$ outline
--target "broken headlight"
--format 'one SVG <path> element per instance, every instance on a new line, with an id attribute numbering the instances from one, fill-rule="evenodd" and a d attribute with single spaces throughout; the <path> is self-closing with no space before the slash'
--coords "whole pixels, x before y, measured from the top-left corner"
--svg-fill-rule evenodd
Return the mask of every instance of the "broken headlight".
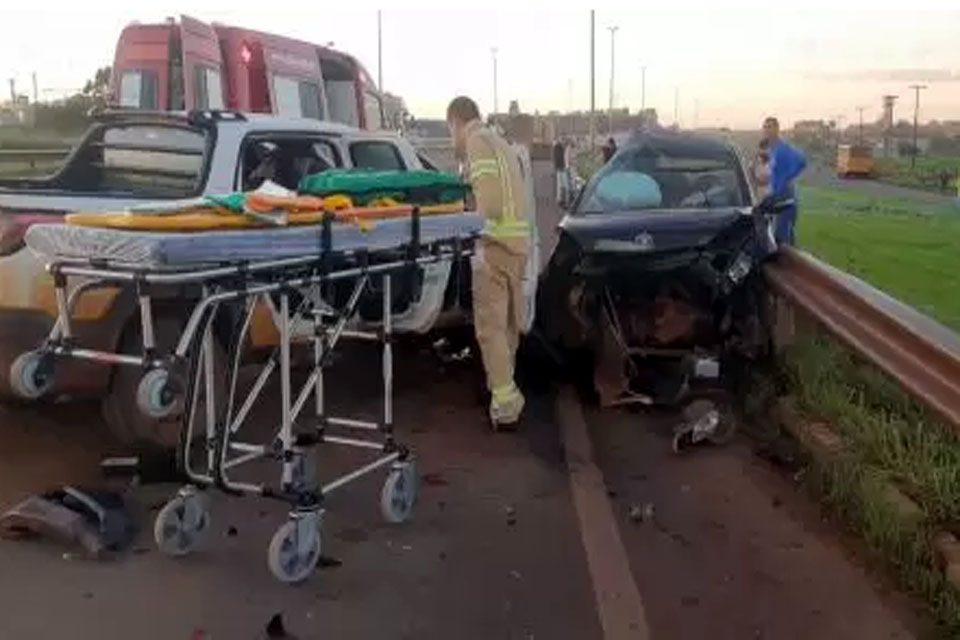
<path id="1" fill-rule="evenodd" d="M 727 270 L 726 275 L 729 281 L 734 284 L 739 284 L 751 271 L 753 264 L 753 258 L 747 251 L 741 251 L 732 262 Z"/>

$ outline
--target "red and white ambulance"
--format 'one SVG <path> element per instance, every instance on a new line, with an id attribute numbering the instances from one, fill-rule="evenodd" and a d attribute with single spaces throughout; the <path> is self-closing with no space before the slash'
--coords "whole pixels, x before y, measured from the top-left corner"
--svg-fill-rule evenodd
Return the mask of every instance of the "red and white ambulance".
<path id="1" fill-rule="evenodd" d="M 122 31 L 117 45 L 111 83 L 111 101 L 114 106 L 160 111 L 189 111 L 197 109 L 225 109 L 328 120 L 367 130 L 383 129 L 385 123 L 383 98 L 369 74 L 356 58 L 331 48 L 281 36 L 216 23 L 208 24 L 186 16 L 160 24 L 130 24 Z"/>

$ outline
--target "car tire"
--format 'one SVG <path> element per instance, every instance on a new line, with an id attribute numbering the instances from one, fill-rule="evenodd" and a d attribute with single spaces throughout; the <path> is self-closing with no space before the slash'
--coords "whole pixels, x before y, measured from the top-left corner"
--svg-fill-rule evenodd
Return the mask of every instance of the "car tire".
<path id="1" fill-rule="evenodd" d="M 138 389 L 147 371 L 139 367 L 127 365 L 115 365 L 107 392 L 102 401 L 102 414 L 109 430 L 120 443 L 151 449 L 172 449 L 178 446 L 182 424 L 183 402 L 181 397 L 175 401 L 179 404 L 170 414 L 163 417 L 149 417 L 138 406 Z M 155 320 L 155 331 L 157 347 L 164 354 L 176 347 L 184 321 L 174 313 L 157 313 Z M 121 336 L 118 353 L 133 354 L 140 353 L 142 349 L 141 328 L 138 314 L 131 319 Z M 214 353 L 217 406 L 225 407 L 226 379 L 226 354 L 219 341 L 214 339 Z M 202 436 L 203 399 L 197 407 L 198 426 L 194 437 Z"/>

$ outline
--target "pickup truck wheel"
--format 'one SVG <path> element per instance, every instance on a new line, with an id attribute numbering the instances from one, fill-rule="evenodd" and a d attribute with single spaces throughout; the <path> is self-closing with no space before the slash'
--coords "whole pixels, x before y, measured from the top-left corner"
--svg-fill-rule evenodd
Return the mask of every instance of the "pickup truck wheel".
<path id="1" fill-rule="evenodd" d="M 149 382 L 160 370 L 146 371 L 140 367 L 125 365 L 115 365 L 109 388 L 102 402 L 102 412 L 109 430 L 120 442 L 153 448 L 172 449 L 177 446 L 182 423 L 183 397 L 169 398 L 170 408 L 164 411 L 146 412 L 142 409 L 145 381 Z M 182 319 L 173 314 L 157 314 L 155 321 L 155 332 L 158 349 L 166 354 L 175 347 L 183 325 Z M 218 407 L 225 406 L 226 378 L 226 355 L 216 339 L 214 345 L 216 393 Z M 142 352 L 142 343 L 139 316 L 133 318 L 121 337 L 119 349 L 121 353 L 133 354 Z M 200 397 L 197 408 L 197 426 L 195 430 L 195 438 L 203 435 L 204 400 Z"/>

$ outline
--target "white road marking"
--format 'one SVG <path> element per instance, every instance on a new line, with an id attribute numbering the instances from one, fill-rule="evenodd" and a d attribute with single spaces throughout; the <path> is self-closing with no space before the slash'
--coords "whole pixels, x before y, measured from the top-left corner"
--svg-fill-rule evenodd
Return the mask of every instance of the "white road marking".
<path id="1" fill-rule="evenodd" d="M 607 494 L 601 471 L 594 461 L 592 447 L 580 404 L 573 389 L 565 386 L 559 393 L 556 406 L 565 452 L 572 493 L 597 605 L 597 610 L 605 640 L 648 640 L 650 636 L 640 595 L 632 575 L 629 562 Z"/>

